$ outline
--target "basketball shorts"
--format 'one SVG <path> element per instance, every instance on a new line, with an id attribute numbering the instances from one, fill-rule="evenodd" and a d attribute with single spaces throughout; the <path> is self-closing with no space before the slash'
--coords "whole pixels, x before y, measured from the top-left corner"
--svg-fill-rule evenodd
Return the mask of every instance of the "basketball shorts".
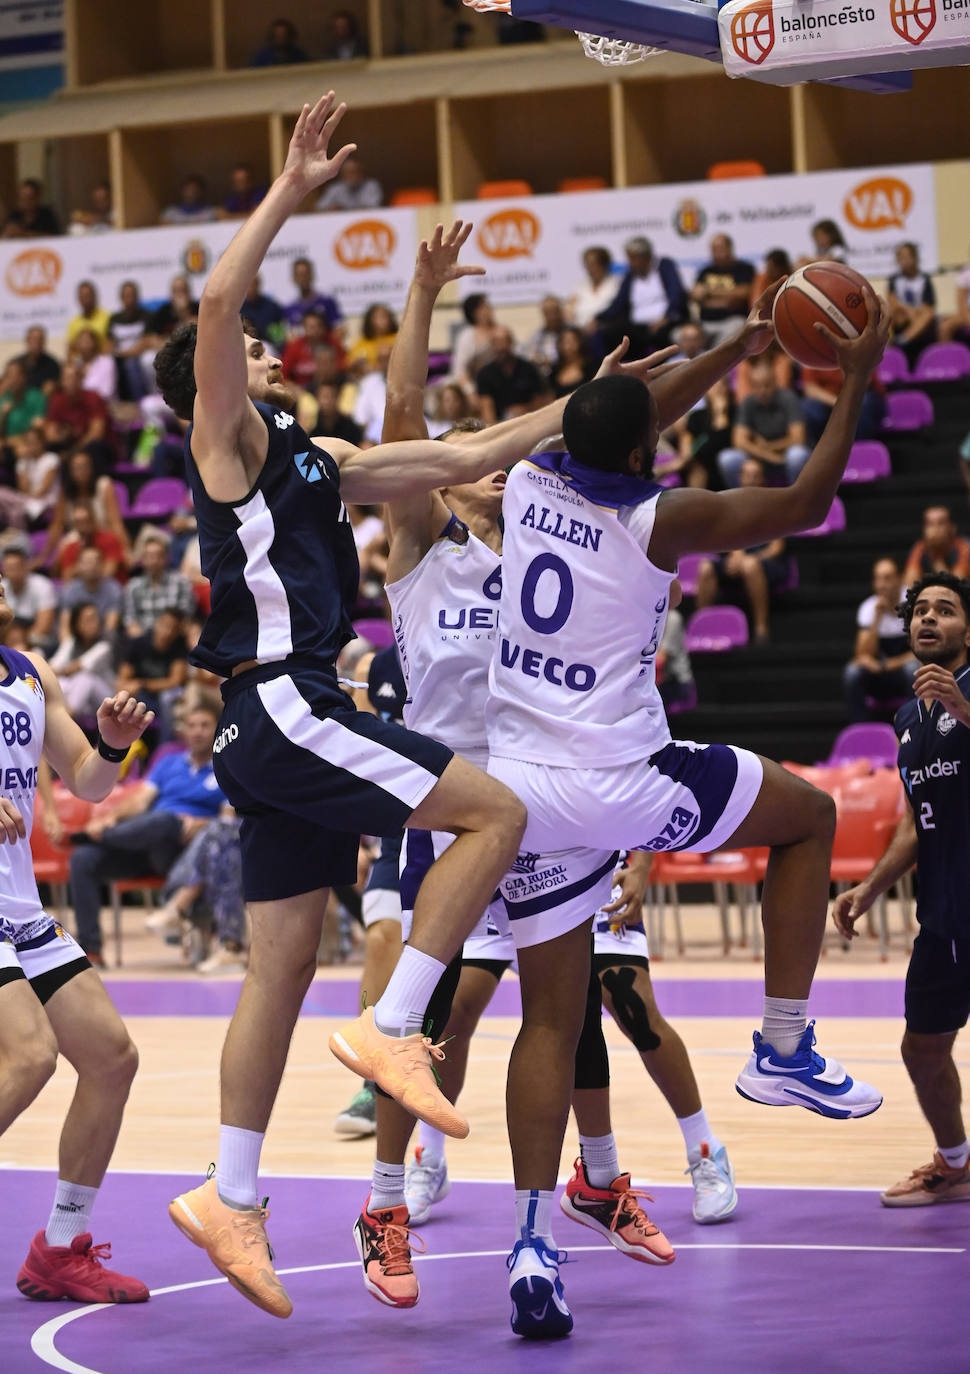
<path id="1" fill-rule="evenodd" d="M 393 920 L 399 923 L 401 919 L 400 886 L 400 858 L 403 839 L 403 833 L 381 838 L 380 853 L 373 863 L 369 873 L 362 899 L 362 918 L 365 929 L 383 920 Z"/>
<path id="2" fill-rule="evenodd" d="M 731 838 L 752 808 L 760 790 L 763 770 L 759 756 L 732 746 L 678 741 L 669 743 L 648 759 L 601 769 L 576 769 L 491 757 L 488 771 L 509 787 L 527 807 L 528 819 L 520 853 L 501 886 L 517 948 L 558 938 L 586 920 L 609 902 L 618 849 L 714 851 Z"/>
<path id="3" fill-rule="evenodd" d="M 437 742 L 355 708 L 327 666 L 292 660 L 253 668 L 223 683 L 224 709 L 214 745 L 214 771 L 221 790 L 242 818 L 240 833 L 244 896 L 249 901 L 279 900 L 323 887 L 356 883 L 359 836 L 398 832 L 436 783 L 452 758 L 452 751 Z"/>
<path id="4" fill-rule="evenodd" d="M 447 832 L 435 832 L 410 829 L 405 833 L 401 875 L 402 937 L 406 942 L 410 933 L 416 896 L 425 875 L 435 860 L 450 846 L 455 837 Z M 503 902 L 497 893 L 464 943 L 462 957 L 464 962 L 509 963 L 514 962 L 515 950 Z"/>
<path id="5" fill-rule="evenodd" d="M 970 937 L 953 941 L 921 927 L 915 940 L 905 982 L 905 1017 L 907 1029 L 918 1034 L 947 1034 L 963 1029 L 970 1017 Z"/>
<path id="6" fill-rule="evenodd" d="M 71 935 L 51 917 L 45 913 L 30 922 L 16 924 L 0 916 L 0 986 L 19 979 L 27 979 L 41 1002 L 45 1004 L 55 992 L 78 974 L 92 967 L 84 952 Z"/>
<path id="7" fill-rule="evenodd" d="M 594 919 L 593 932 L 593 962 L 597 969 L 612 964 L 629 961 L 646 964 L 649 959 L 647 937 L 642 921 L 632 926 L 621 926 L 615 931 L 609 926 L 609 917 L 599 911 Z"/>

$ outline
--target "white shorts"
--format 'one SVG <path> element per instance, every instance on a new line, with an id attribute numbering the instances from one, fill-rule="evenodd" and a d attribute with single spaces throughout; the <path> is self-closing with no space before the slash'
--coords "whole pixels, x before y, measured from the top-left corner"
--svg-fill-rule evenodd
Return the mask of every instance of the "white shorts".
<path id="1" fill-rule="evenodd" d="M 46 913 L 24 924 L 15 924 L 0 916 L 0 985 L 22 976 L 29 981 L 42 1002 L 46 1002 L 52 994 L 70 978 L 90 966 L 87 956 L 71 935 Z M 79 965 L 69 972 L 68 965 Z"/>
<path id="2" fill-rule="evenodd" d="M 493 757 L 488 771 L 512 789 L 529 811 L 521 852 L 501 886 L 517 947 L 525 947 L 559 937 L 582 923 L 609 902 L 615 861 L 619 849 L 714 851 L 731 838 L 752 808 L 762 785 L 763 768 L 757 755 L 731 746 L 680 741 L 668 744 L 649 759 L 602 769 L 574 769 Z"/>
<path id="3" fill-rule="evenodd" d="M 622 959 L 634 956 L 649 959 L 646 933 L 642 923 L 632 926 L 622 926 L 614 931 L 609 924 L 609 918 L 598 912 L 594 920 L 593 935 L 593 955 Z"/>
<path id="4" fill-rule="evenodd" d="M 362 919 L 365 929 L 381 921 L 388 920 L 400 923 L 402 917 L 400 898 L 397 891 L 384 888 L 369 888 L 364 891 L 362 898 Z"/>
<path id="5" fill-rule="evenodd" d="M 407 829 L 401 856 L 401 909 L 402 941 L 409 938 L 413 917 L 414 901 L 424 877 L 435 860 L 453 843 L 455 836 L 451 833 Z M 495 961 L 514 961 L 515 951 L 503 900 L 496 894 L 465 941 L 462 958 Z"/>

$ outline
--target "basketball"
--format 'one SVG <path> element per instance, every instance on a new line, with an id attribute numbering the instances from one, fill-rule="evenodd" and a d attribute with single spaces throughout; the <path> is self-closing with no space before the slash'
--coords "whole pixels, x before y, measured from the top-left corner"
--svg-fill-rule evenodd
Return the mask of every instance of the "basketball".
<path id="1" fill-rule="evenodd" d="M 866 325 L 867 309 L 864 294 L 866 279 L 850 267 L 835 261 L 825 261 L 810 264 L 793 272 L 776 295 L 773 306 L 773 321 L 779 342 L 793 359 L 804 366 L 828 370 L 838 365 L 829 342 L 813 327 L 816 321 L 825 324 L 829 330 L 846 338 L 856 337 Z"/>

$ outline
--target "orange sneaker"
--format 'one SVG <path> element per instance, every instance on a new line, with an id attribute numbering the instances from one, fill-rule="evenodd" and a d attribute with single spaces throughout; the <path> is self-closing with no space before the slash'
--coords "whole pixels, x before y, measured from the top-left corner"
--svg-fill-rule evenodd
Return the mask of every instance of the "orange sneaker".
<path id="1" fill-rule="evenodd" d="M 264 1226 L 270 1215 L 266 1208 L 234 1210 L 219 1198 L 215 1177 L 210 1176 L 203 1185 L 176 1198 L 169 1206 L 170 1218 L 189 1240 L 206 1251 L 215 1266 L 243 1296 L 270 1314 L 282 1318 L 290 1317 L 293 1309 L 291 1299 L 273 1270 L 273 1256 Z"/>
<path id="2" fill-rule="evenodd" d="M 37 1301 L 67 1300 L 94 1303 L 124 1303 L 143 1302 L 149 1299 L 149 1290 L 143 1282 L 105 1268 L 104 1261 L 111 1257 L 110 1244 L 93 1245 L 91 1233 L 84 1233 L 74 1238 L 69 1246 L 51 1246 L 46 1241 L 45 1231 L 41 1230 L 33 1238 L 28 1255 L 17 1276 L 17 1287 L 24 1296 Z"/>
<path id="3" fill-rule="evenodd" d="M 630 1174 L 617 1176 L 608 1189 L 596 1189 L 589 1183 L 582 1160 L 576 1159 L 574 1176 L 568 1182 L 560 1203 L 562 1211 L 570 1218 L 597 1231 L 608 1239 L 614 1247 L 635 1260 L 658 1265 L 668 1265 L 674 1261 L 675 1253 L 666 1237 L 651 1221 L 640 1205 L 639 1198 L 652 1199 L 649 1195 L 631 1188 Z"/>
<path id="4" fill-rule="evenodd" d="M 369 1197 L 354 1227 L 354 1240 L 362 1262 L 364 1286 L 379 1302 L 399 1308 L 410 1308 L 417 1304 L 420 1293 L 419 1284 L 413 1268 L 410 1245 L 409 1215 L 407 1205 L 402 1204 L 373 1215 L 368 1212 Z"/>
<path id="5" fill-rule="evenodd" d="M 894 1185 L 881 1194 L 881 1202 L 888 1207 L 909 1207 L 933 1205 L 939 1203 L 970 1201 L 970 1162 L 961 1169 L 949 1167 L 937 1151 L 930 1163 L 914 1170 L 909 1177 Z"/>
<path id="6" fill-rule="evenodd" d="M 331 1035 L 329 1045 L 332 1053 L 347 1067 L 362 1077 L 373 1081 L 416 1117 L 452 1137 L 462 1139 L 469 1134 L 468 1124 L 441 1092 L 433 1068 L 433 1060 L 444 1060 L 443 1048 L 432 1044 L 430 1038 L 416 1034 L 401 1038 L 385 1035 L 375 1025 L 373 1007 L 368 1007 L 354 1020 L 346 1023 Z"/>

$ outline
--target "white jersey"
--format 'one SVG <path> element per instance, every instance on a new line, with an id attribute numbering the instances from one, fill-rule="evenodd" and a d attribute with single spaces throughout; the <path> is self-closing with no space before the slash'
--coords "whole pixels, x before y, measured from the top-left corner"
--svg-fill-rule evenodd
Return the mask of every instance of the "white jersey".
<path id="1" fill-rule="evenodd" d="M 36 669 L 25 655 L 5 647 L 2 654 L 6 676 L 0 683 L 0 795 L 10 801 L 23 816 L 28 838 L 0 845 L 0 921 L 19 926 L 44 916 L 35 880 L 29 839 L 32 828 L 38 771 L 43 749 L 45 729 L 45 696 Z"/>
<path id="2" fill-rule="evenodd" d="M 668 609 L 670 584 L 676 574 L 653 567 L 646 554 L 661 489 L 632 477 L 596 471 L 575 462 L 567 453 L 548 453 L 516 464 L 509 477 L 502 502 L 505 522 L 501 630 L 490 670 L 490 695 L 486 715 L 491 756 L 577 769 L 608 767 L 647 758 L 671 740 L 655 676 L 656 657 Z"/>
<path id="3" fill-rule="evenodd" d="M 392 622 L 408 692 L 403 714 L 407 727 L 435 738 L 482 767 L 487 761 L 485 707 L 488 691 L 488 672 L 497 637 L 502 571 L 502 557 L 469 532 L 465 543 L 456 542 L 450 535 L 437 540 L 413 571 L 385 588 L 392 612 Z M 465 529 L 455 520 L 454 531 Z"/>

